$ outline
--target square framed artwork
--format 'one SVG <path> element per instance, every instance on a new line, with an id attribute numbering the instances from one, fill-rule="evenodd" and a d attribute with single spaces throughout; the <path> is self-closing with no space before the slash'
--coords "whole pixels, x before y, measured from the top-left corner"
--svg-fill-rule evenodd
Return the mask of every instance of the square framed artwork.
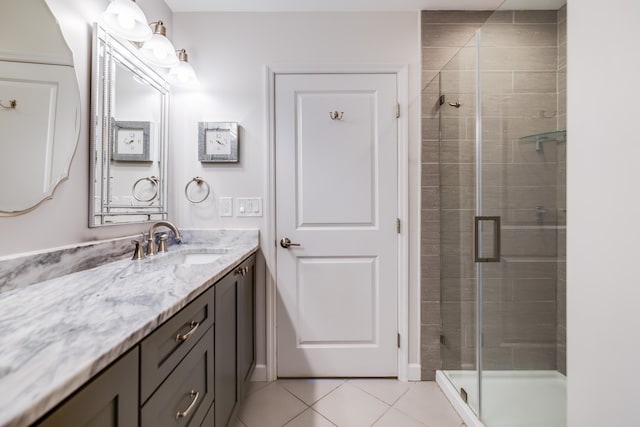
<path id="1" fill-rule="evenodd" d="M 221 163 L 235 163 L 239 161 L 238 153 L 239 153 L 238 123 L 234 122 L 198 122 L 198 158 L 200 162 Z"/>
<path id="2" fill-rule="evenodd" d="M 150 122 L 134 121 L 114 121 L 112 123 L 112 160 L 117 161 L 142 162 L 148 162 L 152 161 L 151 157 L 150 142 Z"/>

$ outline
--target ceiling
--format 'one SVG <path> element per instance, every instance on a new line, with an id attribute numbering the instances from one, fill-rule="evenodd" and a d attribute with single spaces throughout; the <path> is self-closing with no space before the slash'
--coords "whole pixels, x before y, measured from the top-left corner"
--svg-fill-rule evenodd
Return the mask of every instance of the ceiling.
<path id="1" fill-rule="evenodd" d="M 499 0 L 164 0 L 174 12 L 198 12 L 202 11 L 217 12 L 312 12 L 327 11 L 375 11 L 379 12 L 433 10 L 493 10 L 499 7 L 503 1 Z M 509 9 L 557 9 L 564 4 L 567 0 L 505 0 Z"/>

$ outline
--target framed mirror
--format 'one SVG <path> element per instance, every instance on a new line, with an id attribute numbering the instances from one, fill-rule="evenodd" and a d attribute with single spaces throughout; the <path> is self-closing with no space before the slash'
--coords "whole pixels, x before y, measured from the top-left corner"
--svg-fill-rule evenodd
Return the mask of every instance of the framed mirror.
<path id="1" fill-rule="evenodd" d="M 3 0 L 0 24 L 0 216 L 11 216 L 27 213 L 39 206 L 42 202 L 53 197 L 54 192 L 60 183 L 67 179 L 70 166 L 78 142 L 80 127 L 80 95 L 73 60 L 73 56 L 56 21 L 45 0 Z"/>
<path id="2" fill-rule="evenodd" d="M 167 156 L 169 85 L 163 77 L 137 57 L 132 45 L 114 37 L 98 24 L 94 24 L 92 87 L 93 121 L 92 126 L 92 178 L 89 219 L 89 227 L 162 220 L 167 218 Z"/>

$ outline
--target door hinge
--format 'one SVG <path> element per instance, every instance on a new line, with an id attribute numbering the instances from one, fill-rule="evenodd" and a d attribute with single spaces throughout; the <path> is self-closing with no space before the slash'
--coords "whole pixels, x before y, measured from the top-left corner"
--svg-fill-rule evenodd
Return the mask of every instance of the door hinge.
<path id="1" fill-rule="evenodd" d="M 396 118 L 399 118 L 400 116 L 400 110 L 401 108 L 399 103 L 397 103 L 396 110 Z"/>
<path id="2" fill-rule="evenodd" d="M 446 339 L 444 335 L 440 335 L 440 344 L 442 345 L 446 345 Z"/>
<path id="3" fill-rule="evenodd" d="M 401 232 L 401 221 L 398 217 L 396 220 L 396 225 L 397 233 L 400 234 Z"/>
<path id="4" fill-rule="evenodd" d="M 399 332 L 397 335 L 397 347 L 400 348 L 401 346 L 401 336 Z"/>

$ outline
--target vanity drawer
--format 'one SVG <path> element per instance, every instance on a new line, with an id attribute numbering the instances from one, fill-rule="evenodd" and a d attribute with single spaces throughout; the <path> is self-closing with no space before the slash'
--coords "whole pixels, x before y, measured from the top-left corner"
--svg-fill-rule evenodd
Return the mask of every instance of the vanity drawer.
<path id="1" fill-rule="evenodd" d="M 140 385 L 140 400 L 143 404 L 154 391 L 180 362 L 190 350 L 214 323 L 214 286 L 184 308 L 141 342 L 140 364 L 141 387 Z"/>
<path id="2" fill-rule="evenodd" d="M 213 374 L 214 365 L 213 346 L 214 333 L 211 327 L 187 355 L 178 366 L 167 378 L 141 409 L 141 427 L 147 427 L 200 426 L 212 405 L 214 399 Z"/>

